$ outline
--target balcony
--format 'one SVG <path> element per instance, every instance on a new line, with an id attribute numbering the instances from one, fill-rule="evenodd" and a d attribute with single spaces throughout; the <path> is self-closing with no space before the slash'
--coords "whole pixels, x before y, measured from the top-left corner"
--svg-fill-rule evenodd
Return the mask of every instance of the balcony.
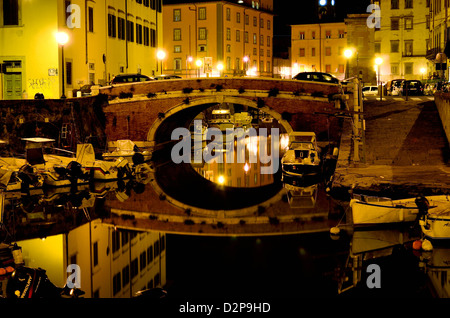
<path id="1" fill-rule="evenodd" d="M 439 48 L 434 48 L 427 50 L 426 55 L 426 59 L 430 60 L 434 60 L 436 59 L 436 55 L 441 52 L 440 46 Z"/>

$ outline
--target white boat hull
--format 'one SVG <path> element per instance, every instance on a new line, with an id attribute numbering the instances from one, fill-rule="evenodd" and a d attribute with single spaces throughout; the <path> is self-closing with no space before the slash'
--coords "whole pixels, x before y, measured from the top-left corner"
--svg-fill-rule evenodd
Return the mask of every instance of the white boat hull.
<path id="1" fill-rule="evenodd" d="M 450 203 L 445 204 L 447 205 L 442 205 L 434 209 L 430 209 L 425 219 L 420 221 L 421 228 L 424 235 L 432 239 L 450 239 Z"/>
<path id="2" fill-rule="evenodd" d="M 415 198 L 407 198 L 409 199 L 395 200 L 385 200 L 377 202 L 373 201 L 366 202 L 356 199 L 351 199 L 350 204 L 352 211 L 353 225 L 371 225 L 408 222 L 414 222 L 418 214 L 419 210 L 415 202 Z M 449 198 L 443 195 L 441 196 L 434 196 L 426 197 L 430 203 L 430 207 L 436 206 L 449 202 Z"/>

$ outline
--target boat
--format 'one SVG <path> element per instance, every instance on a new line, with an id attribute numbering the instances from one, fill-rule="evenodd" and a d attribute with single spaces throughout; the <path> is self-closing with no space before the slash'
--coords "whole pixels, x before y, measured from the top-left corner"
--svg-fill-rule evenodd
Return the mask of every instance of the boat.
<path id="1" fill-rule="evenodd" d="M 211 118 L 208 123 L 209 127 L 215 127 L 219 129 L 223 132 L 224 132 L 228 129 L 234 129 L 235 125 L 234 124 L 234 120 L 233 115 L 231 115 L 230 109 L 216 109 L 212 111 Z"/>
<path id="2" fill-rule="evenodd" d="M 394 200 L 384 197 L 380 197 L 361 195 L 356 195 L 351 199 L 350 204 L 354 226 L 363 226 L 385 224 L 391 223 L 414 222 L 416 219 L 419 209 L 416 203 L 416 198 L 410 198 Z M 426 198 L 429 202 L 429 210 L 449 202 L 449 196 L 445 195 L 438 195 L 434 196 L 426 196 Z"/>
<path id="3" fill-rule="evenodd" d="M 117 140 L 115 150 L 108 152 L 103 153 L 102 156 L 104 160 L 113 161 L 118 159 L 121 157 L 127 160 L 131 164 L 137 165 L 146 162 L 150 160 L 153 154 L 147 150 L 140 150 L 136 144 L 133 141 L 126 139 L 122 140 Z"/>
<path id="4" fill-rule="evenodd" d="M 319 174 L 321 167 L 320 150 L 317 144 L 316 136 L 314 132 L 293 132 L 289 134 L 289 142 L 288 147 L 281 160 L 282 170 L 285 174 L 299 176 Z"/>
<path id="5" fill-rule="evenodd" d="M 427 237 L 431 239 L 437 240 L 441 240 L 450 239 L 450 202 L 440 204 L 440 205 L 434 208 L 429 209 L 423 220 L 420 220 L 419 223 L 423 234 Z"/>

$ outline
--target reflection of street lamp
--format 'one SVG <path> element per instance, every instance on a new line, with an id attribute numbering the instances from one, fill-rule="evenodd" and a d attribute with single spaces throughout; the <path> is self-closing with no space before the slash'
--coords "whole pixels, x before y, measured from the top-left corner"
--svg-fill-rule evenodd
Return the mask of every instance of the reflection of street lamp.
<path id="1" fill-rule="evenodd" d="M 250 168 L 248 164 L 249 163 L 245 163 L 244 168 L 245 173 L 247 173 L 248 172 Z"/>
<path id="2" fill-rule="evenodd" d="M 189 78 L 191 74 L 190 70 L 191 62 L 193 61 L 193 57 L 192 56 L 188 56 L 186 60 L 186 76 L 187 78 L 188 70 L 189 68 Z M 189 62 L 189 66 L 188 68 L 188 64 Z"/>
<path id="3" fill-rule="evenodd" d="M 380 102 L 382 99 L 382 89 L 381 80 L 380 67 L 383 62 L 383 59 L 381 57 L 377 57 L 375 60 L 375 64 L 377 65 L 378 78 L 378 82 L 380 93 Z"/>
<path id="4" fill-rule="evenodd" d="M 197 69 L 197 77 L 200 77 L 200 69 L 203 63 L 201 59 L 197 59 L 196 63 Z"/>
<path id="5" fill-rule="evenodd" d="M 65 93 L 65 76 L 64 72 L 65 68 L 64 53 L 64 45 L 68 43 L 69 39 L 69 37 L 67 33 L 63 32 L 57 32 L 55 36 L 58 44 L 61 45 L 62 51 L 62 70 L 61 74 L 62 78 L 62 93 L 61 97 L 62 99 L 66 98 Z"/>
<path id="6" fill-rule="evenodd" d="M 349 78 L 349 61 L 353 54 L 353 50 L 351 49 L 345 49 L 344 54 L 344 55 L 346 59 L 346 66 L 345 77 L 346 79 Z"/>
<path id="7" fill-rule="evenodd" d="M 157 59 L 160 61 L 161 65 L 161 74 L 162 76 L 163 68 L 163 60 L 165 59 L 166 55 L 166 53 L 162 50 L 161 49 L 157 51 Z"/>
<path id="8" fill-rule="evenodd" d="M 424 74 L 426 73 L 426 68 L 422 67 L 420 70 L 420 72 L 422 75 L 422 82 L 424 78 Z"/>

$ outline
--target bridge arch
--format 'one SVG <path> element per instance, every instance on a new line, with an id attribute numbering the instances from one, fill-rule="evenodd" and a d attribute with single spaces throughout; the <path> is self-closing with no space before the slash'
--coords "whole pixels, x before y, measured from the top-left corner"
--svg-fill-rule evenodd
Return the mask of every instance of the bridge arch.
<path id="1" fill-rule="evenodd" d="M 184 126 L 192 121 L 199 112 L 216 104 L 228 103 L 241 105 L 256 109 L 259 109 L 270 115 L 285 129 L 286 133 L 292 132 L 293 128 L 287 120 L 283 119 L 281 114 L 267 106 L 259 107 L 256 101 L 246 98 L 231 96 L 215 95 L 194 99 L 187 104 L 183 103 L 177 105 L 163 113 L 156 119 L 150 128 L 147 135 L 147 141 L 156 143 L 163 141 L 168 141 L 168 139 L 161 141 L 161 137 L 158 138 L 158 132 L 170 118 L 175 118 L 174 122 L 169 125 L 169 131 L 163 132 L 166 134 L 181 126 L 173 126 L 180 123 L 175 117 L 176 115 L 186 120 Z"/>

